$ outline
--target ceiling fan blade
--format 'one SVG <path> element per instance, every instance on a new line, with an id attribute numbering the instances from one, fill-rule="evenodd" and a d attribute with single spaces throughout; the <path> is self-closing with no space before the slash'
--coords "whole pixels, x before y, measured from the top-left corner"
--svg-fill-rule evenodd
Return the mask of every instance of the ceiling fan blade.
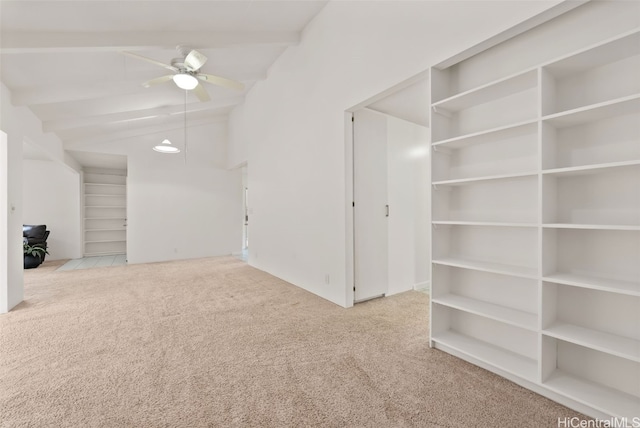
<path id="1" fill-rule="evenodd" d="M 207 74 L 199 74 L 195 75 L 201 80 L 208 83 L 221 86 L 232 89 L 239 90 L 244 90 L 244 84 L 236 81 L 213 75 Z"/>
<path id="2" fill-rule="evenodd" d="M 174 75 L 166 75 L 156 78 L 152 79 L 142 84 L 145 88 L 147 88 L 151 86 L 163 83 L 172 79 Z"/>
<path id="3" fill-rule="evenodd" d="M 122 51 L 122 53 L 128 56 L 148 62 L 167 69 L 176 72 L 179 70 L 177 68 L 171 65 L 162 63 L 162 62 L 143 56 L 136 54 L 132 52 L 124 51 Z"/>
<path id="4" fill-rule="evenodd" d="M 201 53 L 195 50 L 191 50 L 187 56 L 185 57 L 184 64 L 187 70 L 192 71 L 196 71 L 200 69 L 207 61 L 207 57 Z"/>
<path id="5" fill-rule="evenodd" d="M 201 102 L 205 102 L 210 101 L 210 97 L 206 90 L 205 89 L 201 84 L 199 84 L 195 87 L 194 92 L 195 94 Z"/>

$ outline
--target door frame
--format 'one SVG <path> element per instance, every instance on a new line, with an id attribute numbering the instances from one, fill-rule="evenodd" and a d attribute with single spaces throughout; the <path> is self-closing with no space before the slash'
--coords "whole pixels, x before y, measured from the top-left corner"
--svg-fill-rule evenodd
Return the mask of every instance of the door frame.
<path id="1" fill-rule="evenodd" d="M 354 273 L 354 304 L 385 296 L 388 292 L 389 284 L 389 259 L 388 244 L 389 240 L 388 221 L 388 153 L 387 114 L 365 107 L 354 112 L 352 148 L 353 166 L 353 207 Z M 362 256 L 363 266 L 359 266 L 359 252 Z M 380 128 L 385 129 L 381 136 L 378 132 Z M 384 209 L 386 205 L 387 211 L 386 217 Z M 367 237 L 360 239 L 360 234 Z"/>
<path id="2" fill-rule="evenodd" d="M 354 180 L 354 149 L 353 116 L 354 112 L 383 99 L 420 81 L 426 79 L 430 79 L 430 70 L 426 69 L 351 107 L 344 111 L 345 168 L 345 265 L 345 307 L 352 307 L 354 304 L 355 294 L 354 290 L 355 284 L 355 241 L 354 237 L 355 231 L 354 189 L 355 185 Z"/>

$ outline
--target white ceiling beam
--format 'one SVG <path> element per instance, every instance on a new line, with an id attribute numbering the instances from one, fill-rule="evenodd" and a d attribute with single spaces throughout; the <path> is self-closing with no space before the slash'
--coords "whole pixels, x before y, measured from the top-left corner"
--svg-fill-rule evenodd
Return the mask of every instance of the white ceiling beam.
<path id="1" fill-rule="evenodd" d="M 170 122 L 160 125 L 138 128 L 117 132 L 107 134 L 103 133 L 90 137 L 75 138 L 63 141 L 64 150 L 79 150 L 96 144 L 107 143 L 120 140 L 138 137 L 148 137 L 149 135 L 176 130 L 180 130 L 184 129 L 184 123 L 178 120 L 174 122 Z M 227 122 L 228 115 L 219 115 L 211 117 L 189 121 L 187 129 L 194 127 L 211 124 Z"/>
<path id="2" fill-rule="evenodd" d="M 126 122 L 161 116 L 167 116 L 184 113 L 184 105 L 174 105 L 157 108 L 138 110 L 91 116 L 77 117 L 45 121 L 42 126 L 43 132 L 54 132 L 105 124 L 110 124 Z M 243 102 L 244 97 L 240 96 L 230 98 L 213 100 L 208 102 L 187 104 L 187 113 L 199 112 L 209 110 L 213 111 L 224 108 L 232 107 Z"/>
<path id="3" fill-rule="evenodd" d="M 11 90 L 11 98 L 13 106 L 23 106 L 56 103 L 71 101 L 77 101 L 98 98 L 103 98 L 109 96 L 134 93 L 141 90 L 141 84 L 134 82 L 129 82 L 121 81 L 119 82 L 102 82 L 95 84 L 80 84 L 60 86 L 61 85 L 52 85 L 20 88 Z"/>
<path id="4" fill-rule="evenodd" d="M 300 40 L 300 33 L 289 31 L 224 31 L 172 32 L 16 32 L 4 32 L 0 44 L 0 54 L 39 53 L 48 52 L 58 53 L 62 52 L 131 51 L 137 51 L 157 49 L 175 49 L 177 45 L 182 45 L 196 49 L 206 49 L 258 45 L 281 45 L 286 46 L 298 44 Z M 202 40 L 207 40 L 206 46 L 202 44 Z"/>
<path id="5" fill-rule="evenodd" d="M 51 85 L 15 88 L 11 90 L 11 96 L 12 104 L 16 106 L 29 106 L 95 99 L 137 93 L 144 90 L 141 82 L 148 80 L 148 78 L 142 78 L 137 81 L 105 81 L 93 83 L 80 83 L 72 85 Z M 244 72 L 240 73 L 236 73 L 232 76 L 224 76 L 249 84 L 266 78 L 265 74 L 261 72 L 249 73 Z"/>

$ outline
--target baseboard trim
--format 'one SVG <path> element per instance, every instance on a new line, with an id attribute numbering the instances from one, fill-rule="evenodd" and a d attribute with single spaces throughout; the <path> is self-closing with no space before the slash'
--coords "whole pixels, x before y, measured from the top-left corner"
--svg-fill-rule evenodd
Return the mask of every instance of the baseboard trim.
<path id="1" fill-rule="evenodd" d="M 429 292 L 431 287 L 430 285 L 430 281 L 426 281 L 422 282 L 414 284 L 413 289 L 414 290 L 429 290 Z"/>

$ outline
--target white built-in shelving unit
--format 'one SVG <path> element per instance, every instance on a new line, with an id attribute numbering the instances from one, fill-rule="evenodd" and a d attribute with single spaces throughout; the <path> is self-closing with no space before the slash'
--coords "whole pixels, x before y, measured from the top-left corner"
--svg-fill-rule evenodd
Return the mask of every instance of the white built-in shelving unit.
<path id="1" fill-rule="evenodd" d="M 431 69 L 432 177 L 432 273 L 431 344 L 496 372 L 595 416 L 640 417 L 640 30 L 636 29 L 511 75 L 459 92 L 461 74 L 455 65 Z"/>
<path id="2" fill-rule="evenodd" d="M 84 257 L 121 254 L 126 254 L 126 171 L 106 170 L 97 169 L 85 171 L 84 175 Z"/>

